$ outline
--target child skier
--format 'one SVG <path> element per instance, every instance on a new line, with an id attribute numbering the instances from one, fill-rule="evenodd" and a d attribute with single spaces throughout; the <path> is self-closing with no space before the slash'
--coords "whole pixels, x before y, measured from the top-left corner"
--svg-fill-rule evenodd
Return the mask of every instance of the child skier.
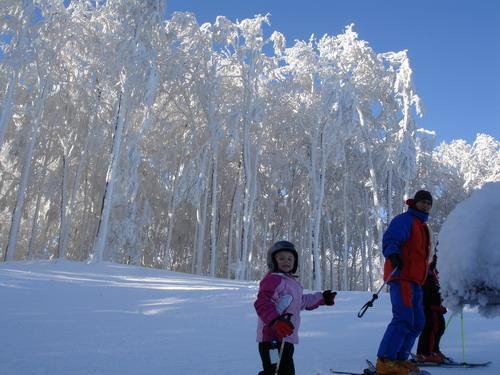
<path id="1" fill-rule="evenodd" d="M 294 275 L 298 266 L 298 253 L 293 243 L 286 241 L 279 241 L 272 245 L 267 254 L 267 264 L 270 272 L 261 280 L 257 298 L 254 304 L 258 317 L 257 337 L 259 353 L 262 361 L 263 370 L 258 375 L 274 375 L 279 362 L 278 375 L 294 375 L 295 371 L 293 359 L 294 345 L 298 343 L 298 331 L 300 324 L 300 309 L 312 310 L 321 305 L 333 305 L 336 293 L 328 290 L 311 294 L 303 294 L 303 289 Z M 272 361 L 271 354 L 276 351 L 273 349 L 280 349 L 280 358 L 276 361 Z"/>

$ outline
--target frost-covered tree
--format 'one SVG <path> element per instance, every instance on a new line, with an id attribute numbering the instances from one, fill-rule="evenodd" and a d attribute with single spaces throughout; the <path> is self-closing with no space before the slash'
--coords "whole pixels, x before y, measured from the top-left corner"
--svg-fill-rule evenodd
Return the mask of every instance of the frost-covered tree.
<path id="1" fill-rule="evenodd" d="M 341 34 L 288 44 L 277 30 L 268 35 L 269 15 L 234 22 L 220 15 L 213 23 L 199 24 L 194 13 L 176 13 L 164 20 L 165 1 L 28 1 L 7 3 L 1 10 L 0 105 L 0 256 L 5 260 L 36 259 L 106 260 L 237 279 L 258 279 L 266 270 L 266 251 L 279 238 L 294 241 L 301 252 L 299 274 L 307 288 L 373 289 L 380 279 L 382 233 L 390 218 L 404 208 L 404 199 L 416 189 L 427 188 L 436 196 L 431 226 L 435 233 L 453 207 L 486 182 L 500 180 L 499 141 L 481 133 L 472 144 L 456 141 L 435 146 L 435 132 L 417 128 L 417 116 L 423 112 L 413 85 L 413 76 L 407 51 L 377 53 L 348 26 Z"/>
<path id="2" fill-rule="evenodd" d="M 319 290 L 322 286 L 322 271 L 320 255 L 320 232 L 325 196 L 325 185 L 328 171 L 328 167 L 334 167 L 343 160 L 343 145 L 351 135 L 353 124 L 349 115 L 352 110 L 352 99 L 342 87 L 346 78 L 341 69 L 335 56 L 335 43 L 331 37 L 324 37 L 319 41 L 316 53 L 313 39 L 309 43 L 299 42 L 289 49 L 285 50 L 285 60 L 288 68 L 281 71 L 286 75 L 292 109 L 297 115 L 291 125 L 295 127 L 292 138 L 290 143 L 295 142 L 296 157 L 307 172 L 309 179 L 308 185 L 310 208 L 309 206 L 310 235 L 307 247 L 311 250 L 314 287 Z"/>
<path id="3" fill-rule="evenodd" d="M 157 25 L 162 13 L 161 3 L 155 0 L 141 1 L 112 2 L 107 6 L 110 13 L 109 18 L 115 20 L 114 27 L 111 32 L 122 37 L 117 41 L 115 59 L 116 85 L 118 89 L 115 95 L 118 97 L 116 117 L 114 126 L 113 141 L 110 155 L 111 159 L 108 170 L 101 214 L 94 249 L 93 260 L 98 262 L 103 259 L 115 189 L 115 184 L 120 176 L 120 159 L 123 143 L 127 141 L 132 143 L 128 151 L 133 166 L 131 180 L 127 181 L 132 185 L 137 183 L 136 173 L 137 169 L 136 152 L 137 144 L 149 126 L 149 116 L 156 89 L 157 79 L 154 65 L 155 61 L 154 51 L 151 45 L 150 39 L 153 34 L 152 28 Z M 144 111 L 137 134 L 132 135 L 131 120 L 137 105 L 137 100 L 144 101 Z M 136 195 L 134 186 L 129 186 L 126 194 L 131 192 L 134 199 Z M 123 227 L 124 232 L 128 233 L 129 228 Z M 129 167 L 122 165 L 123 171 Z M 142 75 L 146 70 L 147 77 Z"/>
<path id="4" fill-rule="evenodd" d="M 0 111 L 0 148 L 3 144 L 6 131 L 12 116 L 12 111 L 14 104 L 14 98 L 18 85 L 21 73 L 24 67 L 33 62 L 35 51 L 32 44 L 36 36 L 37 29 L 40 27 L 40 22 L 36 22 L 36 4 L 31 0 L 24 0 L 21 2 L 8 1 L 2 4 L 0 15 L 0 29 L 3 35 L 0 46 L 2 55 L 2 76 L 7 77 L 7 81 L 5 83 Z M 8 44 L 4 40 L 9 40 Z"/>

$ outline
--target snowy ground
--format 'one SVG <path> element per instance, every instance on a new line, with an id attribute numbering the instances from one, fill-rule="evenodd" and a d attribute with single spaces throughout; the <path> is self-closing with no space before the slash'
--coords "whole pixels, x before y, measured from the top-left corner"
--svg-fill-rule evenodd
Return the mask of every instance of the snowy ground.
<path id="1" fill-rule="evenodd" d="M 174 374 L 235 375 L 256 374 L 260 366 L 255 340 L 256 317 L 252 306 L 258 283 L 221 280 L 176 273 L 111 264 L 94 265 L 66 262 L 54 263 L 0 263 L 0 375 L 93 375 L 159 375 Z M 295 360 L 298 375 L 328 374 L 328 368 L 361 370 L 365 357 L 374 360 L 379 341 L 390 318 L 390 304 L 385 292 L 361 320 L 356 317 L 359 308 L 372 296 L 368 293 L 340 292 L 333 308 L 322 307 L 312 312 L 302 312 L 303 322 L 300 333 L 301 341 L 296 348 Z M 465 358 L 470 361 L 494 361 L 488 369 L 433 369 L 431 374 L 500 374 L 500 319 L 484 319 L 476 311 L 466 310 L 464 314 L 465 330 Z M 456 359 L 462 359 L 460 335 L 460 319 L 455 317 L 442 341 L 442 351 Z"/>

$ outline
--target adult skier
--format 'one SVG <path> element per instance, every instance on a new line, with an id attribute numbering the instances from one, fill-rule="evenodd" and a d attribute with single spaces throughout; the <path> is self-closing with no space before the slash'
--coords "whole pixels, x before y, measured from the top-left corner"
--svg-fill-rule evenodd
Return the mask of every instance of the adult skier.
<path id="1" fill-rule="evenodd" d="M 427 277 L 430 248 L 430 233 L 426 224 L 433 201 L 430 192 L 423 190 L 418 190 L 412 199 L 408 199 L 406 203 L 409 207 L 407 211 L 394 217 L 383 236 L 383 254 L 386 259 L 384 266 L 384 279 L 388 281 L 392 306 L 393 317 L 385 332 L 379 347 L 376 368 L 378 375 L 406 375 L 411 372 L 420 372 L 419 368 L 408 359 L 416 338 L 420 335 L 425 323 L 422 296 L 422 287 Z"/>

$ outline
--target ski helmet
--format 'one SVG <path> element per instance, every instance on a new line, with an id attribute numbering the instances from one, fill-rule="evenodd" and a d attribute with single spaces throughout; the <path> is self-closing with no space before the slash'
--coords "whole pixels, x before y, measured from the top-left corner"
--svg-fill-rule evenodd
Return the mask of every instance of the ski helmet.
<path id="1" fill-rule="evenodd" d="M 291 273 L 295 273 L 297 271 L 298 263 L 298 253 L 296 249 L 294 244 L 286 240 L 282 240 L 277 242 L 272 245 L 268 251 L 267 256 L 267 263 L 268 267 L 271 272 L 277 272 L 278 268 L 277 263 L 274 256 L 277 252 L 282 251 L 288 251 L 292 253 L 294 257 L 294 264 L 292 268 Z"/>

